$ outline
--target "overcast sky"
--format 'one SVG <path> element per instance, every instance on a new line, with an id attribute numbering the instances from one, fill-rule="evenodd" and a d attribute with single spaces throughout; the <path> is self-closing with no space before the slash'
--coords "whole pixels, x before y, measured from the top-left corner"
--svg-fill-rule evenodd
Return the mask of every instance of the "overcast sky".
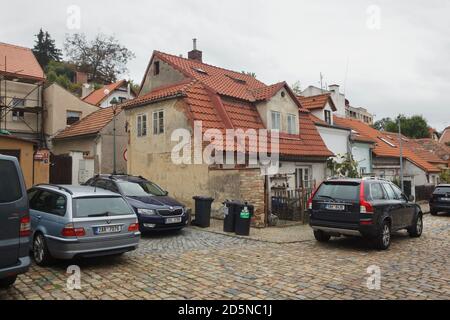
<path id="1" fill-rule="evenodd" d="M 299 80 L 303 89 L 311 84 L 319 87 L 320 73 L 324 74 L 324 83 L 341 85 L 352 105 L 366 107 L 379 118 L 400 114 L 423 114 L 439 131 L 450 124 L 450 0 L 416 1 L 361 0 L 347 1 L 317 0 L 313 1 L 237 0 L 218 1 L 210 0 L 118 1 L 114 0 L 79 1 L 73 0 L 35 1 L 15 0 L 3 5 L 0 23 L 0 41 L 31 47 L 39 27 L 49 31 L 61 48 L 66 33 L 85 32 L 89 38 L 100 32 L 114 35 L 135 54 L 136 58 L 129 65 L 129 74 L 123 76 L 140 82 L 153 49 L 185 56 L 192 47 L 192 38 L 196 37 L 205 62 L 234 70 L 255 72 L 259 80 L 269 84 L 284 80 L 291 84 Z M 80 9 L 80 25 L 78 30 L 76 11 L 67 12 L 72 4 Z"/>

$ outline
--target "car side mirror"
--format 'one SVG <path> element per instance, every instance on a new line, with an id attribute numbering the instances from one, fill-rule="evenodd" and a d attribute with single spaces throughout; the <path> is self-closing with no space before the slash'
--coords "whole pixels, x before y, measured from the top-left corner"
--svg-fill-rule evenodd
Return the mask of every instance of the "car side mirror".
<path id="1" fill-rule="evenodd" d="M 166 196 L 170 193 L 168 191 L 164 191 L 164 195 Z"/>
<path id="2" fill-rule="evenodd" d="M 409 195 L 408 197 L 408 201 L 410 202 L 414 202 L 415 200 L 414 196 L 413 195 Z"/>

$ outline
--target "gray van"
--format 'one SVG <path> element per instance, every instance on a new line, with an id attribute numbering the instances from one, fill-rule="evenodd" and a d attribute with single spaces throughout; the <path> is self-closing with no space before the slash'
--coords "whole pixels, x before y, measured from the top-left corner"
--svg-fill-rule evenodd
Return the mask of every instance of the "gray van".
<path id="1" fill-rule="evenodd" d="M 28 270 L 30 263 L 29 252 L 30 220 L 26 188 L 22 172 L 19 165 L 17 158 L 8 156 L 0 155 L 0 257 L 0 287 L 9 287 L 14 283 L 18 275 L 24 273 Z"/>
<path id="2" fill-rule="evenodd" d="M 117 255 L 134 250 L 138 247 L 140 235 L 137 217 L 133 210 L 121 195 L 98 188 L 82 186 L 44 185 L 36 185 L 27 192 L 30 203 L 32 238 L 31 248 L 35 262 L 39 265 L 47 265 L 54 259 L 68 259 L 112 255 Z"/>

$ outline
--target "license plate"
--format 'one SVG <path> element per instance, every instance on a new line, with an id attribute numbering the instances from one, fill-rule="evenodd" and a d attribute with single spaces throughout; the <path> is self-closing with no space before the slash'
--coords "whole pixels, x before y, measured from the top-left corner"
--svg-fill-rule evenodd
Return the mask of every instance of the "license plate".
<path id="1" fill-rule="evenodd" d="M 172 218 L 166 218 L 166 219 L 165 223 L 168 224 L 170 224 L 181 223 L 182 219 L 181 217 L 174 217 Z"/>
<path id="2" fill-rule="evenodd" d="M 450 201 L 450 198 L 449 198 L 443 197 L 445 198 L 440 198 L 441 201 Z"/>
<path id="3" fill-rule="evenodd" d="M 116 225 L 112 226 L 101 226 L 94 228 L 94 233 L 98 235 L 100 234 L 119 233 L 122 231 L 122 226 L 120 225 Z"/>
<path id="4" fill-rule="evenodd" d="M 326 209 L 336 211 L 344 211 L 345 209 L 345 205 L 329 204 L 327 204 L 326 207 Z"/>

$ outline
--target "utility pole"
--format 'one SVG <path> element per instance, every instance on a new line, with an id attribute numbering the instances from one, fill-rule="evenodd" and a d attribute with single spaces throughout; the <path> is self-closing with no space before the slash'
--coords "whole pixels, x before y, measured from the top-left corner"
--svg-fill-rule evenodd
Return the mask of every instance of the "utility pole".
<path id="1" fill-rule="evenodd" d="M 399 116 L 398 119 L 399 137 L 399 142 L 400 156 L 399 154 L 400 160 L 400 177 L 401 189 L 403 193 L 404 191 L 404 184 L 403 165 L 403 149 L 402 145 L 401 128 L 401 116 Z"/>
<path id="2" fill-rule="evenodd" d="M 117 174 L 116 149 L 116 118 L 117 106 L 118 102 L 116 98 L 113 98 L 110 103 L 113 113 L 113 170 L 112 174 L 115 175 Z M 110 92 L 107 88 L 104 92 L 107 98 Z"/>

